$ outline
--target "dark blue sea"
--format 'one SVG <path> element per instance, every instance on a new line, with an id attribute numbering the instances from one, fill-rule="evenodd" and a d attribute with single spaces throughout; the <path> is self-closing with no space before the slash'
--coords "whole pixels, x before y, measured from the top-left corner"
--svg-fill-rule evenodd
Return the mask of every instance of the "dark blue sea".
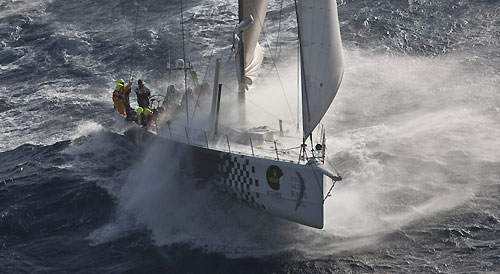
<path id="1" fill-rule="evenodd" d="M 180 0 L 0 0 L 0 273 L 418 273 L 500 273 L 500 1 L 496 0 L 368 0 L 338 0 L 346 70 L 341 88 L 323 122 L 328 134 L 328 160 L 344 177 L 326 201 L 325 229 L 319 230 L 282 220 L 239 204 L 175 168 L 176 157 L 161 145 L 139 150 L 124 134 L 126 124 L 113 108 L 112 93 L 118 79 L 143 79 L 154 94 L 161 95 L 169 84 L 180 80 L 167 72 L 168 63 L 183 57 Z M 295 132 L 296 115 L 297 33 L 293 0 L 272 0 L 260 41 L 265 51 L 260 87 L 249 90 L 249 113 L 260 113 L 249 118 L 265 120 L 277 127 L 277 118 L 283 118 L 286 131 Z M 234 66 L 231 55 L 232 36 L 237 20 L 236 0 L 187 0 L 183 2 L 186 58 L 206 81 L 211 83 L 214 59 L 221 58 L 224 68 L 224 89 L 234 88 Z M 223 95 L 230 101 L 233 93 Z"/>

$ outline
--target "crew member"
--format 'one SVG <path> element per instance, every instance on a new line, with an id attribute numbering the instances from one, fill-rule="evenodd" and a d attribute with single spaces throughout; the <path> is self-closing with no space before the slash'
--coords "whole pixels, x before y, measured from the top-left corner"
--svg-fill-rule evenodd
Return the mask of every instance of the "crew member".
<path id="1" fill-rule="evenodd" d="M 144 109 L 146 109 L 150 107 L 150 99 L 151 93 L 149 89 L 143 84 L 142 80 L 139 79 L 138 82 L 138 88 L 136 88 L 136 92 L 138 105 Z"/>
<path id="2" fill-rule="evenodd" d="M 123 79 L 119 79 L 118 83 L 113 93 L 114 108 L 122 115 L 126 117 L 130 114 L 130 108 L 129 97 L 131 84 L 125 85 L 125 81 Z"/>
<path id="3" fill-rule="evenodd" d="M 137 123 L 145 127 L 149 125 L 153 119 L 153 115 L 152 111 L 148 108 L 144 108 L 140 107 L 137 110 Z"/>
<path id="4" fill-rule="evenodd" d="M 144 109 L 142 107 L 138 107 L 137 110 L 137 114 L 136 112 L 137 121 L 136 121 L 139 125 L 143 125 L 145 124 L 145 120 L 144 113 L 143 115 Z"/>
<path id="5" fill-rule="evenodd" d="M 169 85 L 169 87 L 167 89 L 167 93 L 166 98 L 163 104 L 163 106 L 168 108 L 170 106 L 178 105 L 179 98 L 178 100 L 179 95 L 174 85 Z"/>
<path id="6" fill-rule="evenodd" d="M 149 125 L 150 125 L 153 119 L 153 112 L 148 108 L 144 109 L 144 112 L 143 112 L 146 118 L 146 124 Z"/>

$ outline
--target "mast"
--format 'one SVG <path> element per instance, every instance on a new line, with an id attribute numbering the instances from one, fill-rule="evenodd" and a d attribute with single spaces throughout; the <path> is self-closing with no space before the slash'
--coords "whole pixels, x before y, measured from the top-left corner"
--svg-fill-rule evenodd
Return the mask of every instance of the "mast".
<path id="1" fill-rule="evenodd" d="M 264 56 L 262 47 L 258 43 L 259 38 L 267 11 L 269 0 L 238 0 L 238 15 L 239 23 L 235 32 L 238 42 L 238 48 L 236 57 L 238 80 L 238 101 L 240 122 L 246 123 L 245 98 L 245 94 L 249 86 L 257 79 Z"/>
<path id="2" fill-rule="evenodd" d="M 217 133 L 218 122 L 220 105 L 221 89 L 219 85 L 220 69 L 220 59 L 217 59 L 216 62 L 213 91 L 212 102 L 210 118 L 210 134 L 213 138 Z"/>
<path id="3" fill-rule="evenodd" d="M 238 65 L 239 73 L 238 72 L 239 77 L 238 82 L 238 110 L 239 122 L 243 124 L 246 123 L 246 116 L 245 93 L 246 89 L 245 78 L 245 55 L 243 37 L 243 29 L 239 28 L 238 31 L 239 40 L 238 45 L 238 53 L 236 56 Z M 243 0 L 238 0 L 238 8 L 239 6 L 238 14 L 239 24 L 241 24 L 244 19 L 243 8 Z"/>

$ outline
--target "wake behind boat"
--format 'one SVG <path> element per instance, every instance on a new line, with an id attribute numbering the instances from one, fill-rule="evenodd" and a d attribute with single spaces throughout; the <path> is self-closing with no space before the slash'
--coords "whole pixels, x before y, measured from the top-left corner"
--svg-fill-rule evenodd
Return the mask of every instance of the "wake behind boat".
<path id="1" fill-rule="evenodd" d="M 312 134 L 330 106 L 340 85 L 343 74 L 343 60 L 336 0 L 323 1 L 303 0 L 295 3 L 298 26 L 300 46 L 300 61 L 302 100 L 302 123 L 303 134 L 302 141 L 297 145 L 298 157 L 294 160 L 281 158 L 275 140 L 270 140 L 265 131 L 251 130 L 238 130 L 237 139 L 248 140 L 252 154 L 237 152 L 231 148 L 231 140 L 218 125 L 222 87 L 220 83 L 220 61 L 216 64 L 209 125 L 206 129 L 195 129 L 189 126 L 189 109 L 191 96 L 187 84 L 187 76 L 191 69 L 183 60 L 177 62 L 177 68 L 184 73 L 184 95 L 181 105 L 186 108 L 186 124 L 184 128 L 184 137 L 179 137 L 179 129 L 175 131 L 173 121 L 178 112 L 162 107 L 153 108 L 151 103 L 133 118 L 135 112 L 131 111 L 123 82 L 116 90 L 123 97 L 121 114 L 144 127 L 133 127 L 124 133 L 135 141 L 136 145 L 143 146 L 152 141 L 162 142 L 179 152 L 179 163 L 186 163 L 196 176 L 216 185 L 234 196 L 240 201 L 276 216 L 298 223 L 317 228 L 324 228 L 324 209 L 323 204 L 336 182 L 343 178 L 325 168 L 326 134 L 321 130 L 321 144 L 313 145 Z M 256 80 L 263 58 L 263 51 L 258 42 L 269 2 L 268 0 L 239 0 L 239 23 L 234 32 L 234 49 L 236 58 L 238 81 L 238 102 L 234 104 L 238 109 L 240 125 L 244 126 L 246 119 L 245 94 Z M 274 144 L 276 158 L 264 157 L 255 152 L 263 147 L 254 146 L 252 139 L 264 144 L 269 141 Z M 158 135 L 158 125 L 166 129 L 167 134 Z M 310 139 L 311 149 L 307 149 L 306 140 Z"/>

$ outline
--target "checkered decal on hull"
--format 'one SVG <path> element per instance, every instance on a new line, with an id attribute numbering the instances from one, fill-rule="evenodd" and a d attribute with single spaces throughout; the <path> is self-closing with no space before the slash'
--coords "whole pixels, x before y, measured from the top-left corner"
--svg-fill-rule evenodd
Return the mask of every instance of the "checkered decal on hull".
<path id="1" fill-rule="evenodd" d="M 249 160 L 243 155 L 236 156 L 228 153 L 221 153 L 220 155 L 221 163 L 219 169 L 223 175 L 222 177 L 223 183 L 228 191 L 235 196 L 241 201 L 247 203 L 251 206 L 264 210 L 266 207 L 258 202 L 260 196 L 256 189 L 259 185 L 259 180 L 255 178 L 255 166 L 250 165 Z"/>

